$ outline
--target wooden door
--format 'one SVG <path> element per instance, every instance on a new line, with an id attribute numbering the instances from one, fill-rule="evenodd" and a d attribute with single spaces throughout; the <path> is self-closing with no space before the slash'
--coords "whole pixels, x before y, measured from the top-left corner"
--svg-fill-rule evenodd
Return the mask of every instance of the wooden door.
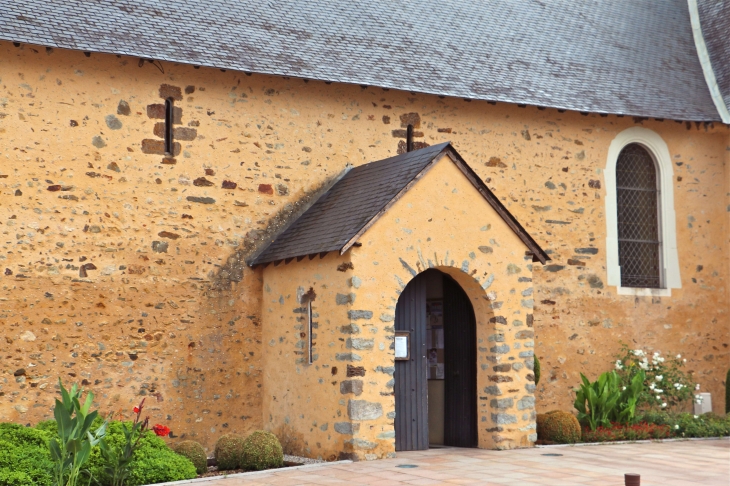
<path id="1" fill-rule="evenodd" d="M 457 282 L 445 274 L 443 278 L 444 308 L 445 402 L 444 433 L 444 445 L 459 447 L 474 447 L 478 446 L 476 378 L 477 367 L 476 356 L 476 326 L 473 308 L 467 295 Z"/>
<path id="2" fill-rule="evenodd" d="M 427 450 L 429 445 L 428 418 L 428 397 L 426 347 L 426 281 L 418 276 L 409 283 L 400 296 L 396 308 L 395 331 L 409 331 L 410 358 L 406 361 L 395 360 L 395 402 L 396 408 L 395 427 L 396 451 Z"/>

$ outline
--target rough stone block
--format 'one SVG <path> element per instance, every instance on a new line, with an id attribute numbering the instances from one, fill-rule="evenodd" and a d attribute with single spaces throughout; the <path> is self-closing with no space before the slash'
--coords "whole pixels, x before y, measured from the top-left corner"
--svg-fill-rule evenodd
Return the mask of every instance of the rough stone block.
<path id="1" fill-rule="evenodd" d="M 340 383 L 340 394 L 349 394 L 351 393 L 357 396 L 361 395 L 363 390 L 363 380 L 345 380 Z"/>
<path id="2" fill-rule="evenodd" d="M 334 430 L 338 433 L 345 435 L 352 435 L 358 432 L 360 427 L 360 423 L 342 422 L 336 422 L 334 425 Z"/>
<path id="3" fill-rule="evenodd" d="M 504 354 L 509 353 L 510 349 L 509 345 L 505 344 L 503 345 L 497 346 L 490 348 L 490 352 L 497 354 Z"/>
<path id="4" fill-rule="evenodd" d="M 367 400 L 349 400 L 348 405 L 348 417 L 352 420 L 375 420 L 383 415 L 382 405 L 380 403 L 365 401 Z"/>
<path id="5" fill-rule="evenodd" d="M 348 338 L 346 342 L 346 346 L 348 349 L 365 350 L 374 349 L 374 339 L 356 338 Z"/>
<path id="6" fill-rule="evenodd" d="M 517 406 L 518 410 L 530 410 L 534 409 L 535 402 L 535 398 L 531 396 L 526 396 L 519 400 L 518 399 Z"/>
<path id="7" fill-rule="evenodd" d="M 497 424 L 503 425 L 508 424 L 514 424 L 518 422 L 517 418 L 514 414 L 496 413 L 492 413 L 491 416 L 493 422 Z"/>
<path id="8" fill-rule="evenodd" d="M 514 406 L 514 400 L 511 398 L 506 398 L 502 399 L 494 399 L 490 400 L 490 407 L 498 409 L 505 409 L 510 408 Z"/>
<path id="9" fill-rule="evenodd" d="M 336 360 L 341 361 L 361 361 L 362 359 L 360 356 L 354 353 L 336 353 Z"/>
<path id="10" fill-rule="evenodd" d="M 342 294 L 338 293 L 336 294 L 336 298 L 335 300 L 337 305 L 346 305 L 354 303 L 356 295 L 354 293 L 346 294 Z"/>
<path id="11" fill-rule="evenodd" d="M 521 330 L 515 334 L 515 338 L 518 339 L 530 339 L 534 338 L 534 331 L 530 330 Z"/>
<path id="12" fill-rule="evenodd" d="M 360 328 L 355 324 L 348 324 L 350 325 L 343 326 L 340 328 L 340 332 L 344 334 L 357 334 L 360 332 Z"/>
<path id="13" fill-rule="evenodd" d="M 493 395 L 500 396 L 502 395 L 502 393 L 498 386 L 494 385 L 490 386 L 485 387 L 484 392 L 485 393 L 489 395 Z"/>
<path id="14" fill-rule="evenodd" d="M 367 320 L 372 319 L 373 315 L 372 311 L 364 310 L 349 310 L 348 313 L 348 317 L 353 320 L 363 319 Z"/>
<path id="15" fill-rule="evenodd" d="M 511 371 L 512 367 L 510 364 L 506 363 L 505 364 L 501 364 L 493 366 L 494 371 L 501 372 L 507 372 Z"/>

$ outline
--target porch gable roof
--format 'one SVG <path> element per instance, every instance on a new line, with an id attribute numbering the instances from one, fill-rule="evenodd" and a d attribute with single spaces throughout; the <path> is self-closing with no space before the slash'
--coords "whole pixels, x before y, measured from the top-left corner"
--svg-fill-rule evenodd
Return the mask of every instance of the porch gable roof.
<path id="1" fill-rule="evenodd" d="M 527 232 L 449 143 L 445 142 L 353 168 L 320 197 L 313 205 L 276 237 L 249 263 L 253 266 L 336 251 L 343 255 L 350 247 L 357 244 L 357 240 L 386 211 L 426 173 L 431 166 L 446 155 L 460 169 L 482 196 L 516 234 L 533 254 L 533 260 L 543 263 L 550 259 L 546 253 Z"/>

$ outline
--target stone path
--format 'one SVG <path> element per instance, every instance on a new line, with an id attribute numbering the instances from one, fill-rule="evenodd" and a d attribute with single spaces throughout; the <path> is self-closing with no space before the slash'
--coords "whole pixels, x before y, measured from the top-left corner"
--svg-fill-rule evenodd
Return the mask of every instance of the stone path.
<path id="1" fill-rule="evenodd" d="M 443 484 L 482 485 L 609 485 L 620 486 L 624 484 L 623 473 L 640 473 L 642 486 L 716 485 L 730 486 L 730 439 L 717 440 L 566 447 L 537 448 L 505 451 L 448 448 L 417 452 L 399 453 L 397 459 L 315 466 L 291 470 L 280 470 L 220 479 L 197 483 L 201 486 L 276 485 L 314 485 L 337 484 L 362 485 L 420 485 Z M 402 465 L 416 465 L 416 468 L 401 468 Z M 545 454 L 562 454 L 562 456 L 550 456 Z"/>

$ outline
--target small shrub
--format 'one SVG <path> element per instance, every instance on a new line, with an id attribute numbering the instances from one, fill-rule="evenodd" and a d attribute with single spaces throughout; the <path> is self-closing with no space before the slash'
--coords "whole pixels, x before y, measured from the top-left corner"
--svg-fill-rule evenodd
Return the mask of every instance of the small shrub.
<path id="1" fill-rule="evenodd" d="M 218 439 L 215 447 L 214 454 L 217 466 L 219 470 L 233 470 L 243 467 L 243 452 L 244 438 L 234 434 L 225 434 Z"/>
<path id="2" fill-rule="evenodd" d="M 572 414 L 567 412 L 557 410 L 544 414 L 538 414 L 536 419 L 538 439 L 547 443 L 564 444 L 575 443 L 580 441 L 581 435 L 581 427 L 576 417 Z"/>
<path id="3" fill-rule="evenodd" d="M 196 468 L 189 459 L 177 454 L 159 437 L 152 430 L 147 430 L 140 437 L 138 447 L 134 450 L 129 473 L 125 485 L 134 486 L 197 478 Z M 111 479 L 105 469 L 108 465 L 98 447 L 91 452 L 88 468 L 94 479 L 103 484 L 110 484 Z M 115 421 L 108 424 L 105 440 L 109 447 L 120 449 L 127 443 L 121 422 Z M 126 427 L 130 429 L 133 422 L 126 422 Z"/>
<path id="4" fill-rule="evenodd" d="M 634 423 L 636 406 L 644 389 L 645 374 L 643 370 L 639 370 L 632 377 L 628 385 L 622 387 L 619 375 L 614 371 L 607 372 L 600 375 L 597 381 L 591 382 L 581 373 L 582 385 L 576 390 L 576 398 L 573 405 L 578 412 L 578 419 L 582 424 L 587 425 L 594 431 L 598 426 L 609 427 L 612 421 L 624 424 Z"/>
<path id="5" fill-rule="evenodd" d="M 582 442 L 589 442 L 629 441 L 641 440 L 662 439 L 670 437 L 671 433 L 670 426 L 645 423 L 646 422 L 633 425 L 629 425 L 614 423 L 607 427 L 599 427 L 594 431 L 587 427 L 582 430 Z"/>
<path id="6" fill-rule="evenodd" d="M 38 423 L 35 427 L 35 429 L 43 431 L 47 433 L 53 437 L 57 436 L 58 432 L 58 426 L 55 420 L 49 420 L 43 421 Z M 101 423 L 99 421 L 99 426 Z"/>
<path id="7" fill-rule="evenodd" d="M 198 474 L 202 474 L 207 472 L 207 457 L 204 448 L 200 443 L 191 440 L 188 440 L 177 443 L 172 449 L 178 454 L 190 460 L 195 467 Z"/>
<path id="8" fill-rule="evenodd" d="M 615 364 L 622 386 L 628 386 L 638 373 L 644 373 L 644 387 L 639 395 L 637 404 L 643 408 L 647 407 L 662 409 L 681 409 L 693 396 L 694 383 L 689 375 L 682 370 L 686 361 L 680 355 L 664 358 L 659 351 L 652 352 L 651 358 L 643 349 L 630 349 L 625 343 L 621 343 L 622 347 Z"/>
<path id="9" fill-rule="evenodd" d="M 249 470 L 260 470 L 281 467 L 283 466 L 283 453 L 281 445 L 275 435 L 269 432 L 261 431 L 255 431 L 245 441 L 243 447 L 243 467 Z"/>
<path id="10" fill-rule="evenodd" d="M 702 415 L 695 415 L 688 413 L 669 413 L 661 411 L 648 411 L 639 416 L 640 420 L 652 424 L 668 426 L 673 437 L 684 438 L 719 437 L 730 436 L 730 415 L 722 416 L 710 413 Z"/>
<path id="11" fill-rule="evenodd" d="M 52 484 L 51 470 L 53 466 L 48 448 L 49 434 L 32 428 L 28 428 L 12 423 L 1 423 L 0 428 L 0 485 L 6 486 L 48 486 Z"/>
<path id="12" fill-rule="evenodd" d="M 535 377 L 535 385 L 538 385 L 540 380 L 541 370 L 540 363 L 538 358 L 537 355 L 533 355 L 534 357 L 534 368 L 533 372 Z"/>
<path id="13" fill-rule="evenodd" d="M 302 433 L 298 432 L 289 424 L 283 424 L 275 430 L 273 432 L 279 440 L 284 454 L 289 455 L 299 456 L 303 455 L 303 450 L 304 438 Z"/>

